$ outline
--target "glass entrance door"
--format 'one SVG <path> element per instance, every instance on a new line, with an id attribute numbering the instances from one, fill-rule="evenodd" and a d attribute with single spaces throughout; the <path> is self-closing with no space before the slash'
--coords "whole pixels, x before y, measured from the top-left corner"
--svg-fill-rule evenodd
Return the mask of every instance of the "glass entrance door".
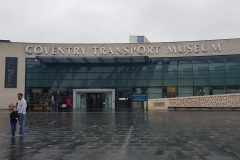
<path id="1" fill-rule="evenodd" d="M 131 90 L 128 90 L 124 91 L 118 91 L 118 100 L 117 98 L 118 103 L 117 108 L 131 108 Z"/>
<path id="2" fill-rule="evenodd" d="M 76 96 L 76 109 L 81 109 L 86 108 L 86 93 L 77 93 Z"/>
<path id="3" fill-rule="evenodd" d="M 104 108 L 105 98 L 105 94 L 101 93 L 87 93 L 87 108 Z"/>

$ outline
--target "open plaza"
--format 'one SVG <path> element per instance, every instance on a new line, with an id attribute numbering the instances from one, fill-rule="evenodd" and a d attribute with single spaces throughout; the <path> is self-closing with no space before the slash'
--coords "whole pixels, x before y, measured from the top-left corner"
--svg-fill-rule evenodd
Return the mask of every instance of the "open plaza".
<path id="1" fill-rule="evenodd" d="M 52 159 L 63 160 L 89 159 L 90 160 L 150 160 L 240 160 L 240 121 L 239 112 L 233 111 L 181 111 L 147 112 L 74 112 L 58 112 L 50 113 L 42 112 L 38 113 L 34 112 L 27 112 L 25 122 L 25 135 L 22 137 L 11 137 L 9 122 L 9 112 L 5 111 L 1 111 L 0 116 L 0 160 L 10 159 L 37 160 L 41 159 L 48 160 Z M 18 126 L 17 132 L 20 130 Z"/>

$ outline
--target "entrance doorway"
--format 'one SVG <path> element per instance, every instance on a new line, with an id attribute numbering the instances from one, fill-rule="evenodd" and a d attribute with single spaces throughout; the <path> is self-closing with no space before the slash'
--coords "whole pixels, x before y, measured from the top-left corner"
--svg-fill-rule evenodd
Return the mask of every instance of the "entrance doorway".
<path id="1" fill-rule="evenodd" d="M 118 99 L 118 108 L 131 108 L 131 104 L 132 98 L 131 100 L 132 93 L 131 95 L 131 90 L 127 90 L 121 91 L 122 90 L 118 91 L 118 97 L 117 95 Z"/>
<path id="2" fill-rule="evenodd" d="M 87 93 L 87 108 L 104 108 L 105 100 L 105 94 L 103 93 Z"/>
<path id="3" fill-rule="evenodd" d="M 115 89 L 73 89 L 73 109 L 79 109 L 96 108 L 113 109 L 114 111 L 115 107 Z"/>

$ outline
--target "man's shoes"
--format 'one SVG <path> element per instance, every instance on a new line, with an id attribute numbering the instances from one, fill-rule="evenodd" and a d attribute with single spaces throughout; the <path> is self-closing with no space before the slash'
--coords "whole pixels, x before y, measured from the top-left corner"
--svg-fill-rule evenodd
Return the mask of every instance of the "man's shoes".
<path id="1" fill-rule="evenodd" d="M 17 136 L 24 136 L 24 134 L 20 134 Z"/>

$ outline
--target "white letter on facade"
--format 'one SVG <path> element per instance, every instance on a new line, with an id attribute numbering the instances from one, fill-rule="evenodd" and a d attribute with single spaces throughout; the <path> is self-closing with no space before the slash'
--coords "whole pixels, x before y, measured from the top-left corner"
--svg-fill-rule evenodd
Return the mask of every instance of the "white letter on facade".
<path id="1" fill-rule="evenodd" d="M 168 48 L 167 54 L 171 53 L 175 53 L 176 55 L 176 47 L 174 46 L 171 50 L 171 47 L 169 45 Z"/>
<path id="2" fill-rule="evenodd" d="M 78 50 L 79 52 L 79 47 L 74 47 L 74 55 L 77 55 L 75 54 L 79 55 L 79 54 Z"/>
<path id="3" fill-rule="evenodd" d="M 205 53 L 209 51 L 209 45 L 207 44 L 205 44 L 207 47 L 206 51 L 204 48 L 204 44 L 203 43 L 201 48 L 203 53 L 204 52 Z"/>
<path id="4" fill-rule="evenodd" d="M 146 47 L 141 46 L 137 48 L 139 49 L 137 50 L 138 54 L 142 54 L 141 55 L 145 54 L 146 49 L 144 48 Z M 140 51 L 141 47 L 143 50 L 143 52 Z"/>
<path id="5" fill-rule="evenodd" d="M 47 47 L 44 47 L 45 52 L 47 55 L 50 51 L 51 47 L 48 47 L 48 50 Z"/>
<path id="6" fill-rule="evenodd" d="M 64 55 L 64 53 L 60 47 L 58 47 L 58 56 L 60 52 Z"/>
<path id="7" fill-rule="evenodd" d="M 153 49 L 152 51 L 153 47 L 151 46 L 149 46 L 148 49 L 148 54 L 153 54 Z"/>
<path id="8" fill-rule="evenodd" d="M 200 50 L 199 45 L 200 44 L 196 44 L 195 47 L 195 53 L 199 53 L 199 48 Z"/>
<path id="9" fill-rule="evenodd" d="M 57 53 L 57 48 L 56 47 L 52 47 L 52 55 L 57 55 L 57 54 L 56 51 Z"/>
<path id="10" fill-rule="evenodd" d="M 97 54 L 96 49 L 97 51 L 98 47 L 93 47 L 95 56 Z"/>
<path id="11" fill-rule="evenodd" d="M 43 50 L 42 47 L 38 46 L 34 48 L 34 53 L 38 55 L 42 54 Z M 40 51 L 38 52 L 38 50 Z M 39 49 L 40 49 L 40 50 Z"/>
<path id="12" fill-rule="evenodd" d="M 121 51 L 117 46 L 116 49 L 122 56 L 122 48 L 121 46 Z"/>
<path id="13" fill-rule="evenodd" d="M 86 48 L 81 47 L 81 49 L 83 53 L 84 56 L 85 54 L 85 52 L 87 48 L 85 47 Z"/>
<path id="14" fill-rule="evenodd" d="M 183 50 L 181 50 L 181 45 L 178 45 L 178 52 L 183 54 L 184 52 L 185 54 L 185 45 L 183 46 Z"/>
<path id="15" fill-rule="evenodd" d="M 71 51 L 72 47 L 67 47 L 68 51 L 68 55 L 72 54 L 71 53 Z"/>
<path id="16" fill-rule="evenodd" d="M 103 55 L 107 54 L 105 52 L 105 47 L 100 47 L 100 55 L 105 54 Z"/>
<path id="17" fill-rule="evenodd" d="M 127 45 L 124 49 L 125 53 L 126 51 L 125 55 L 129 54 L 129 50 Z"/>
<path id="18" fill-rule="evenodd" d="M 219 43 L 217 46 L 217 48 L 213 43 L 212 46 L 211 52 L 214 52 L 212 51 L 217 52 L 217 49 L 220 53 L 221 51 L 221 47 Z"/>
<path id="19" fill-rule="evenodd" d="M 131 48 L 131 54 L 133 54 L 133 53 L 136 49 L 135 45 L 134 47 L 133 45 Z"/>
<path id="20" fill-rule="evenodd" d="M 159 52 L 160 46 L 156 46 L 153 48 L 156 48 L 156 54 L 160 53 Z"/>
<path id="21" fill-rule="evenodd" d="M 32 49 L 34 48 L 31 46 L 27 46 L 25 51 L 26 51 L 27 54 L 32 54 L 34 52 L 29 52 L 30 47 Z"/>
<path id="22" fill-rule="evenodd" d="M 114 54 L 112 49 L 113 48 L 109 47 L 107 54 L 112 54 L 113 55 Z"/>
<path id="23" fill-rule="evenodd" d="M 188 47 L 188 53 L 191 53 L 193 51 L 192 46 L 193 45 L 188 45 L 187 49 Z"/>

